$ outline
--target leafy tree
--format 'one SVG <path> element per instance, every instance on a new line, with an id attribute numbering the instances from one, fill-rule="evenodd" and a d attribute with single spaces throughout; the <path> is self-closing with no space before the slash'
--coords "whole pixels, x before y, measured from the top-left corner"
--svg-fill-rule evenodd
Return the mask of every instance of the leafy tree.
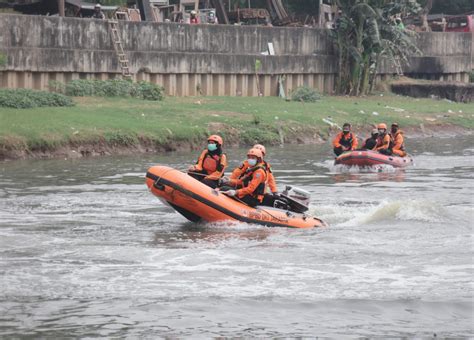
<path id="1" fill-rule="evenodd" d="M 419 51 L 413 43 L 413 32 L 401 28 L 395 21 L 395 16 L 402 14 L 406 15 L 420 11 L 418 3 L 408 0 L 402 0 L 395 2 L 388 0 L 337 0 L 338 7 L 341 11 L 336 21 L 335 27 L 331 34 L 336 44 L 339 62 L 338 68 L 337 91 L 342 94 L 357 95 L 367 94 L 373 89 L 378 64 L 385 58 L 394 65 L 401 62 L 407 62 L 407 55 Z"/>

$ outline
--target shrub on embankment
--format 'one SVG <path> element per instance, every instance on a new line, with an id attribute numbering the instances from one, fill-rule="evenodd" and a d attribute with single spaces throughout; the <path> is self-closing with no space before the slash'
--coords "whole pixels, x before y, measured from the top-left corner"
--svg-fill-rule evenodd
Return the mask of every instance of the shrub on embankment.
<path id="1" fill-rule="evenodd" d="M 53 93 L 42 91 L 38 91 L 26 89 L 0 89 L 0 107 L 14 108 L 23 109 L 39 107 L 66 107 L 75 105 L 71 98 L 59 93 Z"/>
<path id="2" fill-rule="evenodd" d="M 86 96 L 105 97 L 131 97 L 146 100 L 159 101 L 164 99 L 164 88 L 158 85 L 143 81 L 135 83 L 131 81 L 118 79 L 102 80 L 95 80 L 79 79 L 77 80 L 72 80 L 65 85 L 59 82 L 54 82 L 50 83 L 51 89 L 56 92 L 64 93 L 69 96 L 73 96 L 82 97 Z"/>
<path id="3" fill-rule="evenodd" d="M 312 103 L 317 101 L 321 99 L 322 97 L 321 95 L 312 88 L 307 86 L 300 86 L 295 89 L 291 94 L 291 99 L 292 101 L 305 102 L 310 102 Z"/>

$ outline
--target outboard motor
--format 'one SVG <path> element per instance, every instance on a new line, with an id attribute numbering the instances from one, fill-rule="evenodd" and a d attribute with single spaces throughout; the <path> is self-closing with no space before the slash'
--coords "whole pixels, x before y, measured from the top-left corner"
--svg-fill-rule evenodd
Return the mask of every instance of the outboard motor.
<path id="1" fill-rule="evenodd" d="M 305 213 L 309 208 L 309 206 L 311 195 L 308 191 L 298 188 L 290 186 L 286 186 L 285 190 L 280 194 L 281 201 L 283 201 L 287 206 L 286 208 L 291 211 L 299 213 Z M 284 208 L 281 206 L 275 206 L 279 208 Z M 276 203 L 279 201 L 277 199 Z"/>

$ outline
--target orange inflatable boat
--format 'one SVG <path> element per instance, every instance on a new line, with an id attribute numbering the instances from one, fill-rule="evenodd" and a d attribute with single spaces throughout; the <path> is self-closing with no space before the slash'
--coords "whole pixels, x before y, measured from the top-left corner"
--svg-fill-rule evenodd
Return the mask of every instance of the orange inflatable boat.
<path id="1" fill-rule="evenodd" d="M 413 159 L 409 156 L 404 157 L 394 156 L 388 156 L 375 151 L 369 150 L 356 150 L 352 151 L 346 152 L 336 158 L 335 163 L 336 165 L 339 164 L 350 166 L 368 167 L 372 166 L 381 165 L 390 165 L 397 168 L 401 167 L 405 167 L 413 164 Z"/>
<path id="2" fill-rule="evenodd" d="M 178 170 L 164 166 L 152 166 L 146 174 L 146 183 L 151 192 L 161 200 L 168 204 L 189 220 L 195 222 L 203 221 L 208 222 L 237 221 L 274 227 L 311 228 L 325 226 L 324 222 L 317 218 L 305 214 L 272 207 L 260 206 L 253 208 L 227 196 L 222 193 L 203 184 L 199 181 Z"/>

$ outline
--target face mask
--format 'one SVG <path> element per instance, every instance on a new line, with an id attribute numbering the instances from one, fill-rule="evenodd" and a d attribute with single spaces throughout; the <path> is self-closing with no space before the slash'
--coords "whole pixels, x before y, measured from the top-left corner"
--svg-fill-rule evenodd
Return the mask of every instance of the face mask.
<path id="1" fill-rule="evenodd" d="M 385 134 L 383 133 L 386 132 L 382 129 L 377 130 L 379 131 L 379 135 Z"/>
<path id="2" fill-rule="evenodd" d="M 253 167 L 254 166 L 257 164 L 257 159 L 249 159 L 247 160 L 249 165 L 249 166 Z"/>
<path id="3" fill-rule="evenodd" d="M 396 128 L 391 128 L 391 132 L 394 133 L 395 133 L 399 130 Z"/>
<path id="4" fill-rule="evenodd" d="M 212 152 L 212 151 L 216 151 L 217 149 L 217 144 L 209 143 L 208 146 L 208 150 Z"/>

